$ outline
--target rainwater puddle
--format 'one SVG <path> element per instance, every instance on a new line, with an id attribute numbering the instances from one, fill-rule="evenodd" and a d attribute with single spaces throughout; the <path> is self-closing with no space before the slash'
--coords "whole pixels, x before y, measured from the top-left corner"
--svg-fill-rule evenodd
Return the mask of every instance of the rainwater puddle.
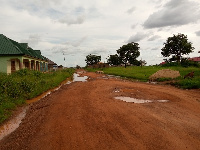
<path id="1" fill-rule="evenodd" d="M 146 103 L 157 102 L 166 103 L 164 102 L 169 102 L 169 100 L 145 100 L 139 99 L 128 97 L 115 97 L 115 99 L 121 100 L 126 102 L 139 103 L 139 104 L 142 103 Z"/>
<path id="2" fill-rule="evenodd" d="M 20 123 L 21 123 L 23 118 L 25 117 L 27 109 L 28 109 L 28 106 L 24 108 L 20 114 L 16 117 L 15 117 L 9 121 L 4 125 L 1 127 L 0 128 L 0 140 L 2 139 L 9 134 L 19 127 Z"/>
<path id="3" fill-rule="evenodd" d="M 108 76 L 107 74 L 108 78 L 120 78 L 120 76 L 110 75 L 108 73 Z"/>
<path id="4" fill-rule="evenodd" d="M 86 82 L 88 78 L 88 76 L 86 76 L 80 77 L 80 75 L 76 73 L 74 73 L 73 78 L 73 82 L 81 81 L 82 82 Z"/>
<path id="5" fill-rule="evenodd" d="M 157 100 L 157 101 L 162 103 L 169 102 L 169 100 Z"/>

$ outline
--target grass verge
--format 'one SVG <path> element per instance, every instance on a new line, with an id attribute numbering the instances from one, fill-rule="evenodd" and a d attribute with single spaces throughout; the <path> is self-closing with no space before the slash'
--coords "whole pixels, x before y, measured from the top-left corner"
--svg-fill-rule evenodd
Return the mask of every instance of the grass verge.
<path id="1" fill-rule="evenodd" d="M 104 71 L 105 74 L 109 74 L 118 76 L 125 77 L 132 80 L 137 80 L 141 81 L 146 82 L 148 81 L 150 76 L 155 73 L 159 70 L 166 69 L 170 69 L 179 71 L 181 76 L 175 79 L 175 81 L 173 78 L 173 82 L 171 82 L 172 85 L 185 89 L 200 89 L 200 68 L 198 67 L 188 67 L 174 66 L 170 67 L 152 66 L 143 66 L 142 68 L 138 66 L 132 66 L 130 67 L 125 68 L 123 67 L 113 67 L 101 69 L 98 69 L 86 68 L 87 71 L 96 72 L 94 71 L 100 70 Z M 194 71 L 194 78 L 190 79 L 185 79 L 183 78 L 187 73 L 191 72 Z M 172 81 L 172 79 L 168 78 L 161 78 L 157 80 L 157 82 L 170 81 L 170 80 Z"/>
<path id="2" fill-rule="evenodd" d="M 50 89 L 57 87 L 63 81 L 74 73 L 74 69 L 66 69 L 54 72 L 46 73 L 42 73 L 38 71 L 33 71 L 25 69 L 16 72 L 10 75 L 0 73 L 0 124 L 8 118 L 11 114 L 12 110 L 13 110 L 18 106 L 23 105 L 27 99 L 30 99 L 35 97 Z"/>

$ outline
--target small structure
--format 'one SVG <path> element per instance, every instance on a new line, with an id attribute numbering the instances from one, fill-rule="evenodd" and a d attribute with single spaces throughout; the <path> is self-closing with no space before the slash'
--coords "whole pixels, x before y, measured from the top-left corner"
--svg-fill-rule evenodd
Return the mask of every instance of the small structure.
<path id="1" fill-rule="evenodd" d="M 192 57 L 194 58 L 189 58 L 188 60 L 200 63 L 200 57 Z"/>
<path id="2" fill-rule="evenodd" d="M 109 64 L 108 63 L 104 63 L 100 62 L 96 64 L 94 64 L 90 66 L 89 67 L 97 69 L 100 68 L 108 68 L 109 66 Z"/>
<path id="3" fill-rule="evenodd" d="M 29 48 L 28 43 L 19 43 L 13 40 L 8 38 L 2 34 L 0 34 L 0 72 L 3 72 L 9 74 L 21 69 L 27 68 L 31 70 L 36 70 L 41 71 L 43 72 L 48 71 L 48 63 L 46 59 L 42 56 L 40 50 L 33 50 L 30 46 Z"/>
<path id="4" fill-rule="evenodd" d="M 46 58 L 48 62 L 48 67 L 49 71 L 56 70 L 58 67 L 58 65 L 54 62 L 51 60 L 47 58 Z"/>
<path id="5" fill-rule="evenodd" d="M 159 65 L 161 66 L 167 63 L 165 62 L 161 62 Z"/>

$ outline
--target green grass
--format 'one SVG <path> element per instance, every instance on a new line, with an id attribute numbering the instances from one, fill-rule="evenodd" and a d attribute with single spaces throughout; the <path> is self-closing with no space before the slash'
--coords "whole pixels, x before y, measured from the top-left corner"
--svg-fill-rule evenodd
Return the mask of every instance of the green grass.
<path id="1" fill-rule="evenodd" d="M 67 69 L 59 71 L 47 73 L 43 73 L 36 71 L 32 71 L 25 69 L 16 72 L 10 75 L 5 75 L 7 74 L 0 73 L 0 123 L 1 123 L 8 118 L 11 114 L 12 110 L 21 105 L 24 104 L 27 99 L 30 99 L 35 97 L 50 89 L 57 87 L 59 84 L 74 73 L 74 69 Z"/>
<path id="2" fill-rule="evenodd" d="M 105 68 L 103 69 L 104 73 L 114 75 L 128 78 L 133 79 L 139 80 L 142 81 L 148 81 L 149 76 L 156 72 L 156 71 L 160 70 L 161 67 L 149 67 L 145 66 L 141 68 L 142 67 L 135 66 L 133 67 L 126 67 L 128 68 L 120 67 L 115 67 Z M 98 69 L 93 69 L 89 68 L 86 70 L 90 71 L 94 71 L 93 72 L 97 70 L 100 70 Z"/>
<path id="3" fill-rule="evenodd" d="M 166 69 L 170 69 L 179 71 L 181 76 L 175 79 L 175 82 L 172 82 L 172 85 L 177 86 L 181 88 L 188 89 L 199 89 L 200 87 L 200 68 L 196 67 L 187 67 L 187 68 L 179 66 L 168 67 L 154 66 L 143 66 L 142 68 L 138 66 L 133 66 L 125 68 L 123 67 L 113 67 L 101 69 L 97 69 L 87 68 L 86 70 L 94 72 L 97 70 L 103 70 L 104 72 L 104 73 L 118 76 L 125 77 L 132 80 L 137 80 L 141 81 L 146 82 L 148 81 L 150 76 L 155 73 L 159 70 Z M 194 71 L 194 78 L 190 79 L 186 79 L 182 78 L 188 73 L 191 72 Z M 173 80 L 169 78 L 161 78 L 156 81 L 160 82 Z"/>

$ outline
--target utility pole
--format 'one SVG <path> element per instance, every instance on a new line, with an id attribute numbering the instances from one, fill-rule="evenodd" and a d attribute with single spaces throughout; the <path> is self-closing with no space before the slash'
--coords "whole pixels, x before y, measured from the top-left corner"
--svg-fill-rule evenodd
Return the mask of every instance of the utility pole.
<path id="1" fill-rule="evenodd" d="M 63 52 L 64 62 L 64 69 L 66 66 L 65 56 Z"/>

